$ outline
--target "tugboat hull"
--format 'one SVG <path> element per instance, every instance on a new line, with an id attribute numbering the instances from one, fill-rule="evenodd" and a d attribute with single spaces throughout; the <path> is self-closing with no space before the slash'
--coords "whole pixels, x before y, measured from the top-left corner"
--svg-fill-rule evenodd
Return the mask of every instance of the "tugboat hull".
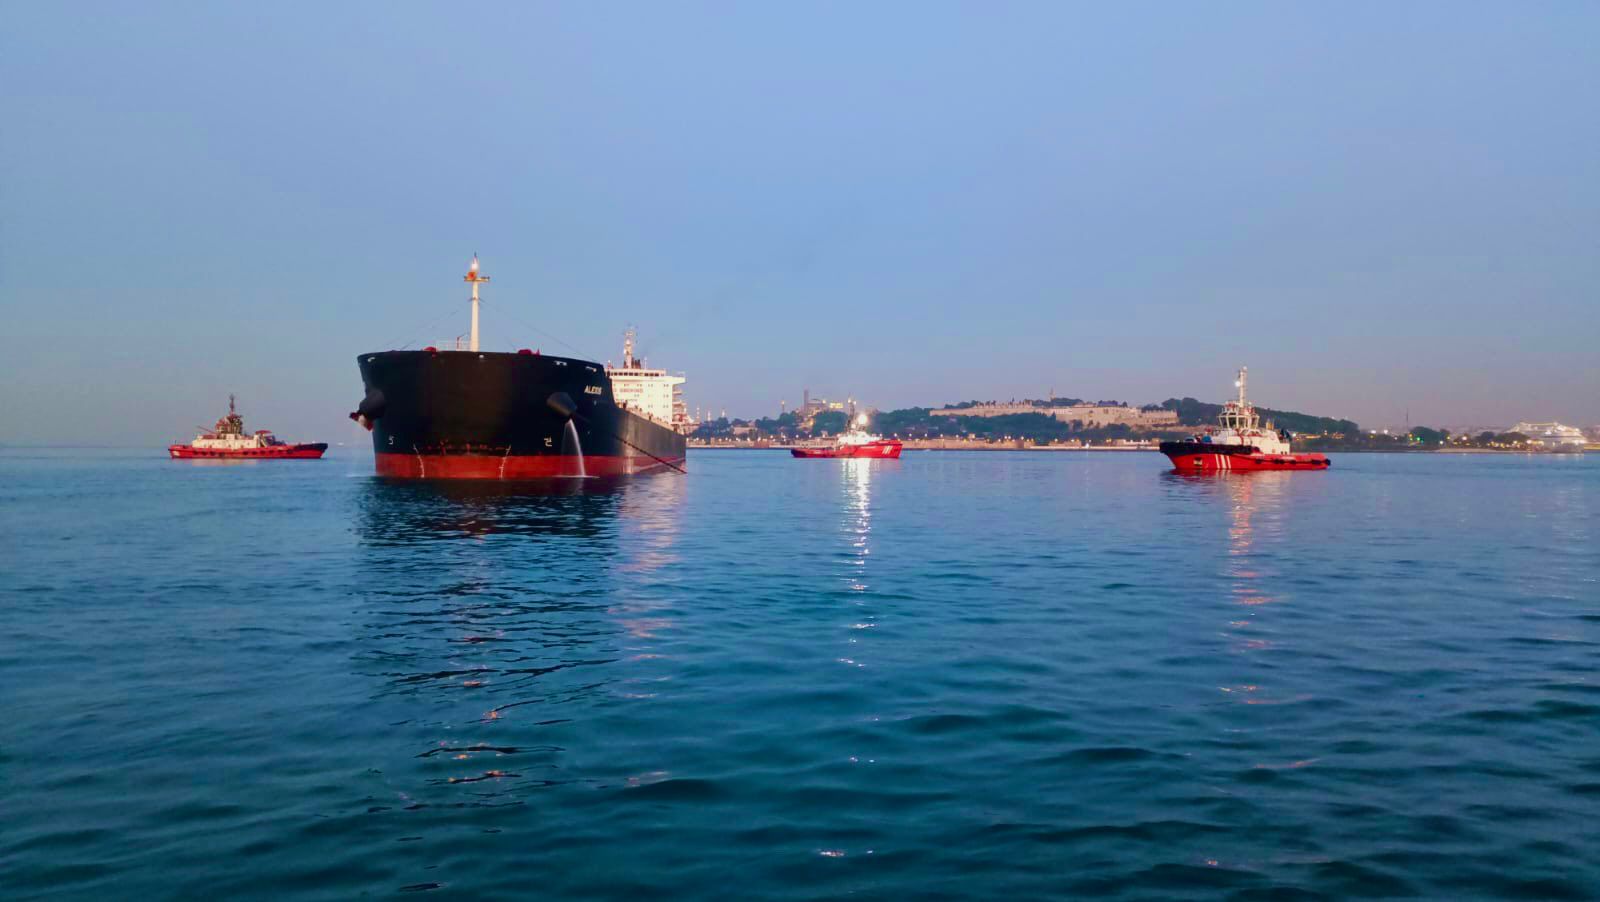
<path id="1" fill-rule="evenodd" d="M 1160 446 L 1161 452 L 1169 457 L 1175 470 L 1181 472 L 1211 472 L 1277 470 L 1321 470 L 1330 467 L 1330 460 L 1322 454 L 1304 453 L 1265 454 L 1250 446 L 1217 444 L 1198 442 L 1163 442 Z"/>
<path id="2" fill-rule="evenodd" d="M 187 445 L 169 445 L 169 454 L 172 459 L 246 459 L 250 460 L 271 459 L 290 459 L 301 460 L 320 459 L 328 447 L 326 443 L 305 443 L 301 444 L 273 446 L 232 450 L 197 448 Z"/>
<path id="3" fill-rule="evenodd" d="M 899 441 L 880 441 L 863 444 L 830 448 L 790 448 L 793 458 L 854 458 L 877 459 L 899 459 L 903 446 Z"/>

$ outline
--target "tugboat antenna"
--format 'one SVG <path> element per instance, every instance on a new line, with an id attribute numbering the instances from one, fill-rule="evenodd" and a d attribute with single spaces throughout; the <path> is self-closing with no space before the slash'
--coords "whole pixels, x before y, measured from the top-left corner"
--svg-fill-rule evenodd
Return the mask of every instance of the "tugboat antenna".
<path id="1" fill-rule="evenodd" d="M 469 344 L 469 350 L 476 353 L 479 349 L 479 312 L 480 308 L 479 283 L 490 281 L 490 277 L 479 275 L 479 257 L 475 252 L 468 272 L 463 280 L 472 285 L 471 310 L 471 324 Z"/>

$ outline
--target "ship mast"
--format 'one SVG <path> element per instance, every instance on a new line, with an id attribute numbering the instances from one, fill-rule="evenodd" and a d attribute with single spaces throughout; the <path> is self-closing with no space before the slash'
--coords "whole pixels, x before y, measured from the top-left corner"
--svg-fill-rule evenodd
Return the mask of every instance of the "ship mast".
<path id="1" fill-rule="evenodd" d="M 471 322 L 469 350 L 476 353 L 479 349 L 479 316 L 480 306 L 479 283 L 490 281 L 490 277 L 479 275 L 479 259 L 475 253 L 468 272 L 463 280 L 472 285 L 471 308 Z"/>
<path id="2" fill-rule="evenodd" d="M 1238 404 L 1242 407 L 1247 405 L 1246 396 L 1247 367 L 1242 366 L 1239 371 L 1236 386 L 1239 390 Z"/>

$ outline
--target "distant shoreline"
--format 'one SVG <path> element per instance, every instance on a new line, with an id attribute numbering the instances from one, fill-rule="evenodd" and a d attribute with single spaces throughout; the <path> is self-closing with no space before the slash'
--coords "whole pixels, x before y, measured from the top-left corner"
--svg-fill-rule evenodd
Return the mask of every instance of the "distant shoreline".
<path id="1" fill-rule="evenodd" d="M 1157 452 L 1158 448 L 1150 447 L 1116 446 L 1084 446 L 1080 447 L 1064 446 L 1034 445 L 1019 446 L 1015 444 L 997 443 L 992 444 L 980 443 L 940 445 L 936 444 L 916 444 L 906 441 L 903 446 L 905 451 L 963 451 L 986 452 Z M 819 447 L 818 445 L 774 444 L 766 445 L 744 444 L 720 444 L 690 443 L 687 447 L 692 450 L 742 450 L 785 451 L 796 448 Z"/>
<path id="2" fill-rule="evenodd" d="M 905 443 L 904 451 L 961 451 L 984 452 L 1156 452 L 1157 448 L 1137 447 L 1109 447 L 1097 446 L 1075 447 L 1051 446 L 1019 446 L 1005 444 L 983 445 L 978 444 L 957 446 L 916 445 Z M 775 444 L 762 446 L 755 445 L 691 444 L 687 447 L 692 450 L 726 450 L 788 451 L 794 448 L 819 447 L 814 445 Z"/>
<path id="3" fill-rule="evenodd" d="M 1435 449 L 1430 449 L 1431 453 L 1466 454 L 1502 454 L 1525 455 L 1562 455 L 1583 454 L 1589 451 L 1600 451 L 1600 448 L 1577 448 L 1569 450 L 1529 450 L 1465 447 L 1442 447 Z"/>
<path id="4" fill-rule="evenodd" d="M 1112 452 L 1146 452 L 1159 453 L 1159 448 L 1132 446 L 1075 446 L 1031 445 L 1019 446 L 1013 443 L 919 444 L 909 441 L 904 444 L 904 451 L 1036 452 L 1087 452 L 1091 453 Z M 1547 456 L 1581 455 L 1586 452 L 1582 449 L 1567 451 L 1541 451 L 1508 449 L 1443 447 L 1439 448 L 1375 448 L 1325 449 L 1319 453 L 1338 454 L 1435 454 Z M 689 443 L 687 447 L 692 450 L 712 451 L 752 450 L 769 451 L 785 451 L 799 447 L 817 447 L 812 445 L 778 444 L 765 445 Z"/>

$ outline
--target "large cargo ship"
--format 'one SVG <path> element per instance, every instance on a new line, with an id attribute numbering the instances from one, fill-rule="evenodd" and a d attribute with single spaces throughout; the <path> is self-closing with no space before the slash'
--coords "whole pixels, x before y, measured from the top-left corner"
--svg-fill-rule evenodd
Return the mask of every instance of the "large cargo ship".
<path id="1" fill-rule="evenodd" d="M 360 355 L 358 363 L 366 395 L 350 417 L 372 433 L 378 476 L 411 479 L 474 479 L 511 480 L 580 476 L 620 476 L 656 470 L 684 471 L 687 432 L 691 427 L 679 391 L 684 379 L 649 367 L 633 356 L 633 331 L 627 333 L 622 367 L 524 349 L 512 353 L 479 351 L 479 287 L 484 281 L 476 255 L 464 280 L 472 286 L 470 339 L 463 348 L 384 351 Z"/>

